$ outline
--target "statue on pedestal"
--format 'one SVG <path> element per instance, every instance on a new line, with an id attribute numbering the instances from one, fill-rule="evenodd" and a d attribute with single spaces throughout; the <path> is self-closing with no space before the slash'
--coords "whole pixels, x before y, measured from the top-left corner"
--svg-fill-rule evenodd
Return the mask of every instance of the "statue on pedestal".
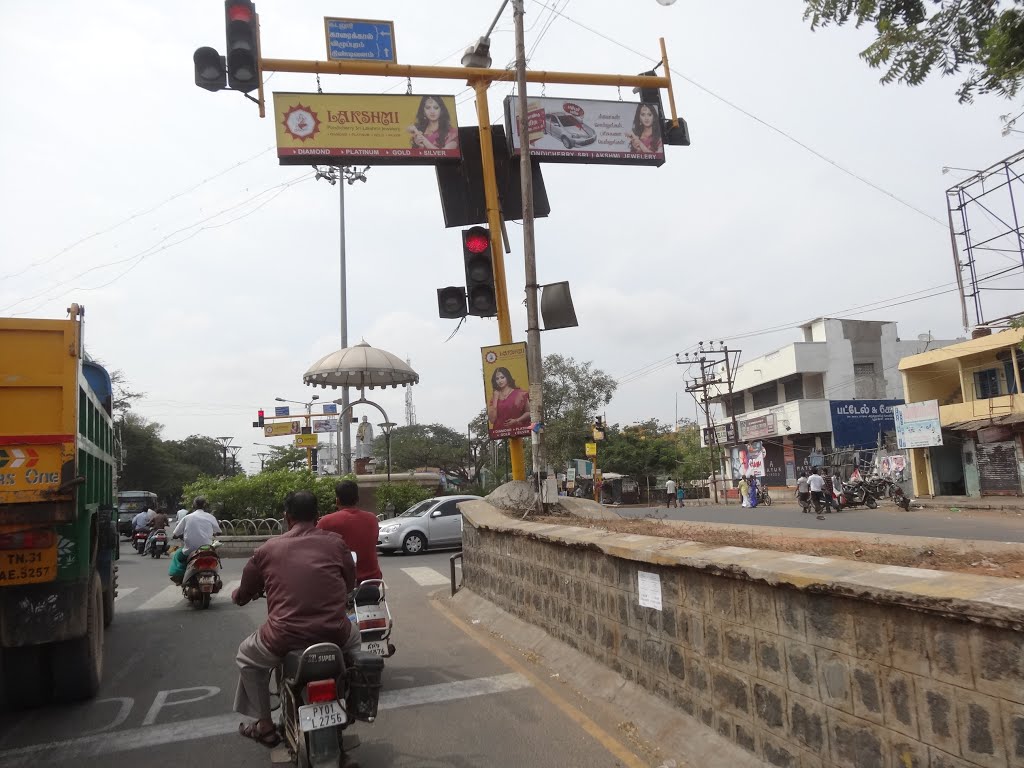
<path id="1" fill-rule="evenodd" d="M 374 439 L 373 426 L 369 423 L 366 415 L 364 415 L 357 428 L 356 437 L 356 459 L 369 459 L 373 458 L 373 447 Z"/>

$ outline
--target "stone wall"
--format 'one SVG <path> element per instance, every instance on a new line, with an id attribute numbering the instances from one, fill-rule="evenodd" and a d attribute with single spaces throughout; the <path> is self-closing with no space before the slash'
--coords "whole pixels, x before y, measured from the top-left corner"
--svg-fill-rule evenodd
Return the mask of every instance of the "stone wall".
<path id="1" fill-rule="evenodd" d="M 916 569 L 886 567 L 841 560 L 614 534 L 591 529 L 543 525 L 504 518 L 479 501 L 461 509 L 465 511 L 463 585 L 648 689 L 772 765 L 799 768 L 838 766 L 845 768 L 1020 768 L 1024 761 L 1024 587 L 1017 581 L 924 571 L 928 576 L 908 573 Z M 660 577 L 662 610 L 639 605 L 637 573 L 643 571 Z"/>

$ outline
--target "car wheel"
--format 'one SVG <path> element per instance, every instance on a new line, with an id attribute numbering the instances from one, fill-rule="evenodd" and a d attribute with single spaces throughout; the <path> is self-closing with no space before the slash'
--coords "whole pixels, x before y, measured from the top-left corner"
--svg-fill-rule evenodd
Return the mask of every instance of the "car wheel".
<path id="1" fill-rule="evenodd" d="M 562 136 L 561 141 L 566 149 L 573 149 L 573 141 L 567 136 Z"/>
<path id="2" fill-rule="evenodd" d="M 403 551 L 407 554 L 418 554 L 424 551 L 426 547 L 426 540 L 421 534 L 414 532 L 407 535 L 403 543 Z"/>

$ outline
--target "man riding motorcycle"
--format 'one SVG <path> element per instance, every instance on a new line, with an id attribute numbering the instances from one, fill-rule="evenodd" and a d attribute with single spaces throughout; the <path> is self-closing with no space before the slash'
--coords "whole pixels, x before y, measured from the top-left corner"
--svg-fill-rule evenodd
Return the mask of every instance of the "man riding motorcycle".
<path id="1" fill-rule="evenodd" d="M 362 582 L 368 579 L 382 579 L 382 572 L 378 562 L 377 547 L 379 524 L 374 514 L 356 507 L 359 499 L 359 489 L 357 484 L 350 480 L 338 482 L 335 487 L 336 501 L 336 511 L 326 515 L 317 522 L 317 528 L 339 534 L 356 556 L 356 574 L 357 582 Z"/>
<path id="2" fill-rule="evenodd" d="M 359 634 L 345 617 L 348 595 L 355 587 L 355 568 L 349 548 L 342 537 L 316 527 L 317 504 L 315 496 L 306 490 L 289 494 L 285 503 L 286 534 L 271 539 L 257 549 L 244 568 L 240 585 L 231 596 L 234 603 L 242 606 L 264 593 L 267 600 L 267 620 L 258 630 L 243 640 L 235 657 L 240 671 L 234 706 L 236 712 L 256 719 L 239 725 L 239 734 L 268 747 L 276 746 L 281 738 L 272 720 L 269 683 L 272 672 L 289 652 L 321 642 L 334 643 L 347 652 L 358 648 Z"/>
<path id="3" fill-rule="evenodd" d="M 172 538 L 183 538 L 183 545 L 175 554 L 171 561 L 169 572 L 171 580 L 176 584 L 180 585 L 186 569 L 188 557 L 199 547 L 211 544 L 215 535 L 222 533 L 217 519 L 205 510 L 206 502 L 205 497 L 196 497 L 193 504 L 193 511 L 187 515 L 175 526 Z"/>
<path id="4" fill-rule="evenodd" d="M 154 515 L 150 521 L 150 531 L 144 548 L 143 555 L 148 554 L 153 544 L 155 534 L 159 530 L 166 530 L 169 524 L 168 516 L 163 508 L 160 508 Z"/>

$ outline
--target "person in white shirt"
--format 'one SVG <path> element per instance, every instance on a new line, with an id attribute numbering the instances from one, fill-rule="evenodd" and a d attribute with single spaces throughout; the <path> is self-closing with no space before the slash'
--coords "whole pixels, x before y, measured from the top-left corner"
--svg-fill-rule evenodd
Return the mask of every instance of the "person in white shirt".
<path id="1" fill-rule="evenodd" d="M 797 499 L 805 513 L 809 511 L 810 492 L 809 491 L 808 479 L 805 473 L 802 471 L 797 481 Z"/>
<path id="2" fill-rule="evenodd" d="M 193 504 L 194 510 L 177 523 L 171 538 L 183 538 L 183 547 L 176 552 L 171 564 L 169 571 L 172 581 L 179 583 L 184 573 L 189 555 L 201 546 L 212 544 L 214 535 L 222 533 L 217 519 L 205 510 L 206 502 L 205 497 L 197 497 Z"/>
<path id="3" fill-rule="evenodd" d="M 818 473 L 818 469 L 814 468 L 807 482 L 809 487 L 816 511 L 820 511 L 822 506 L 825 502 L 823 490 L 824 486 L 824 479 Z"/>
<path id="4" fill-rule="evenodd" d="M 188 510 L 184 507 L 183 507 L 177 511 L 176 516 L 176 523 L 181 522 L 188 513 Z"/>
<path id="5" fill-rule="evenodd" d="M 666 483 L 666 497 L 667 507 L 678 507 L 676 495 L 676 484 L 673 479 L 669 478 Z"/>

